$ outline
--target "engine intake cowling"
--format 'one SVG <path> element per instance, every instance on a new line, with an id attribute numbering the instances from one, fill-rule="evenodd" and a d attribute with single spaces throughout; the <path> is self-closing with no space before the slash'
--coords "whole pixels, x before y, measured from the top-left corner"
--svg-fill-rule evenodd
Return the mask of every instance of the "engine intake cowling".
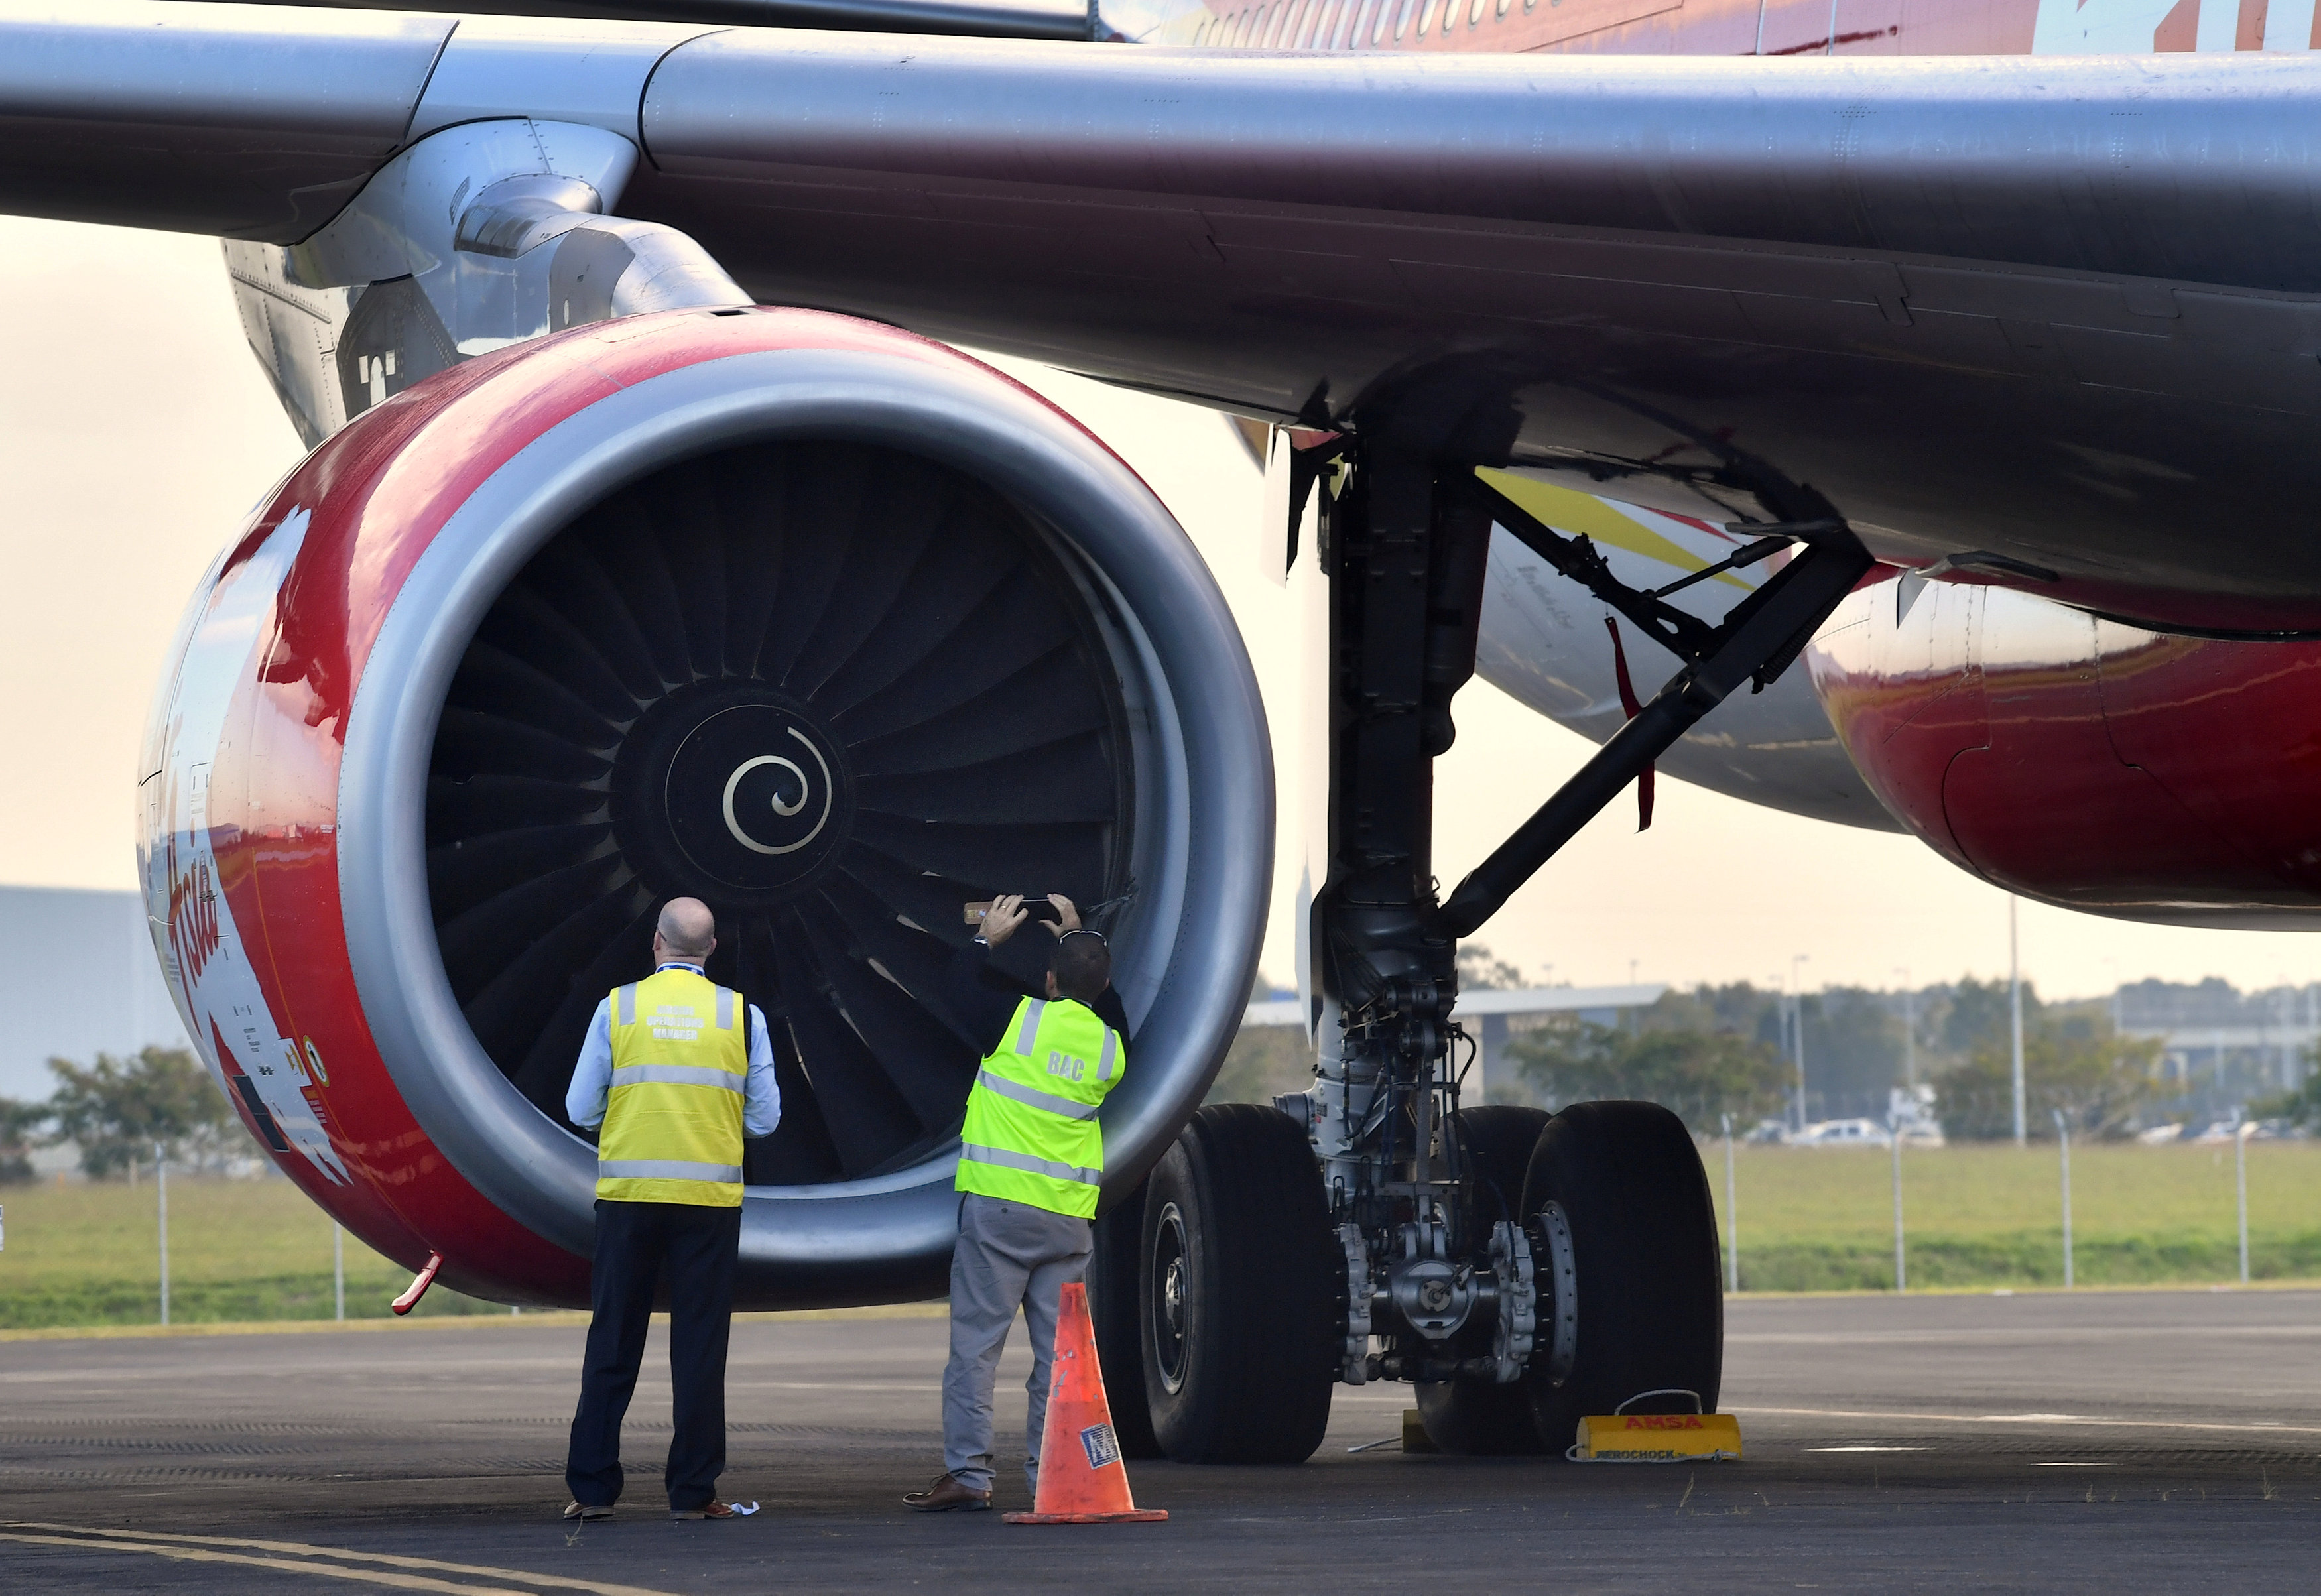
<path id="1" fill-rule="evenodd" d="M 454 1287 L 518 1301 L 585 1301 L 596 1154 L 562 1115 L 572 1062 L 597 1000 L 646 968 L 658 902 L 696 894 L 719 914 L 712 975 L 747 993 L 767 1014 L 785 1103 L 781 1129 L 746 1153 L 741 1301 L 762 1307 L 939 1294 L 953 1229 L 952 1156 L 976 1053 L 944 1007 L 936 974 L 969 931 L 960 906 L 1001 892 L 1061 892 L 1102 911 L 1133 1030 L 1132 1066 L 1104 1112 L 1110 1176 L 1137 1179 L 1197 1104 L 1240 1019 L 1263 924 L 1271 838 L 1270 773 L 1262 712 L 1234 623 L 1189 541 L 1148 490 L 1097 441 L 1033 394 L 960 355 L 888 329 L 809 312 L 673 313 L 583 329 L 456 367 L 391 400 L 323 444 L 276 491 L 196 596 L 147 742 L 143 861 L 157 941 L 190 1029 L 277 1160 L 359 1235 L 413 1265 L 437 1251 Z M 1030 985 L 1049 940 L 1028 932 L 996 961 Z"/>

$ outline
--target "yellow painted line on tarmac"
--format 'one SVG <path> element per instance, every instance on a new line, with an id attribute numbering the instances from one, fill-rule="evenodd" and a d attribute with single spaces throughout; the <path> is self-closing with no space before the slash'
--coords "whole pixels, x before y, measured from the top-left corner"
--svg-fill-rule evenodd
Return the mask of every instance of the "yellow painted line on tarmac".
<path id="1" fill-rule="evenodd" d="M 2291 1426 L 2265 1421 L 2233 1423 L 2108 1419 L 2052 1412 L 1976 1414 L 1816 1410 L 1813 1409 L 1733 1406 L 1725 1410 L 1739 1415 L 1804 1417 L 1895 1421 L 1980 1424 L 2031 1425 L 2052 1428 L 2096 1427 L 2272 1435 L 2321 1435 L 2321 1427 Z"/>
<path id="2" fill-rule="evenodd" d="M 436 1559 L 265 1539 L 108 1529 L 17 1520 L 0 1532 L 0 1539 L 150 1554 L 194 1561 L 235 1563 L 285 1571 L 314 1573 L 398 1588 L 457 1593 L 460 1596 L 537 1596 L 536 1591 L 446 1582 L 388 1569 L 428 1570 L 489 1579 L 515 1580 L 531 1586 L 587 1591 L 596 1596 L 669 1596 L 646 1588 L 484 1565 L 471 1565 Z M 348 1568 L 323 1562 L 296 1562 L 213 1548 L 236 1548 L 389 1565 L 385 1569 Z M 50 1534 L 12 1533 L 30 1530 L 58 1532 Z"/>

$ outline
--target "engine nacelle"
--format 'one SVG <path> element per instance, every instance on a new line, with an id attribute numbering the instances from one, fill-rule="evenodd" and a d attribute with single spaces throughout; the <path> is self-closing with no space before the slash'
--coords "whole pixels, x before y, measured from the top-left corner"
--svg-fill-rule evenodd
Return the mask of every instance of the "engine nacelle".
<path id="1" fill-rule="evenodd" d="M 657 902 L 689 893 L 718 911 L 721 942 L 709 971 L 762 1006 L 779 1060 L 783 1125 L 748 1152 L 739 1299 L 750 1307 L 836 1304 L 939 1295 L 955 1226 L 951 1172 L 975 1053 L 944 1013 L 933 975 L 969 931 L 961 905 L 1002 892 L 1063 892 L 1103 915 L 1133 1032 L 1133 1064 L 1104 1111 L 1109 1175 L 1133 1184 L 1196 1107 L 1241 1018 L 1265 917 L 1273 822 L 1269 745 L 1256 685 L 1233 619 L 1190 542 L 1150 491 L 1094 438 L 1028 391 L 936 343 L 814 312 L 673 312 L 581 328 L 453 367 L 367 413 L 317 449 L 269 497 L 194 597 L 143 750 L 141 862 L 156 943 L 190 1034 L 276 1161 L 349 1229 L 412 1267 L 438 1252 L 454 1288 L 528 1304 L 587 1301 L 596 1152 L 561 1115 L 573 1058 L 597 1000 L 645 970 Z M 1028 985 L 1049 940 L 1027 931 L 999 959 Z"/>
<path id="2" fill-rule="evenodd" d="M 1821 630 L 1807 653 L 1815 685 L 1852 757 L 1884 803 L 1924 839 L 1966 869 L 2011 891 L 2071 908 L 2131 919 L 2194 926 L 2311 929 L 2321 910 L 2321 643 L 2212 640 L 2143 631 L 2011 590 L 1906 577 L 1858 593 Z"/>

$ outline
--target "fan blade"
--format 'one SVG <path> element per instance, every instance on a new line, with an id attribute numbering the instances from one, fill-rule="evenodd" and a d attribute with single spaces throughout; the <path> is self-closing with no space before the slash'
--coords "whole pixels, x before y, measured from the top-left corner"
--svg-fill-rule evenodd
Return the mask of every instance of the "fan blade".
<path id="1" fill-rule="evenodd" d="M 625 727 L 636 715 L 637 703 L 617 671 L 591 634 L 576 624 L 551 601 L 532 590 L 521 577 L 494 605 L 477 638 L 561 685 L 609 725 Z"/>
<path id="2" fill-rule="evenodd" d="M 858 511 L 867 477 L 872 469 L 872 454 L 856 446 L 836 445 L 820 449 L 814 471 L 792 471 L 783 482 L 784 562 L 783 582 L 757 667 L 759 677 L 787 687 L 792 667 L 836 595 L 846 556 L 859 530 Z"/>
<path id="3" fill-rule="evenodd" d="M 838 580 L 845 603 L 832 603 L 786 674 L 785 687 L 801 699 L 818 703 L 818 689 L 833 674 L 859 657 L 902 593 L 930 538 L 939 531 L 950 500 L 946 483 L 924 467 L 902 470 L 870 486 L 862 513 L 887 530 L 884 537 L 854 539 Z"/>
<path id="4" fill-rule="evenodd" d="M 591 824 L 533 827 L 435 844 L 428 849 L 427 865 L 432 914 L 437 926 L 446 924 L 487 900 L 555 870 L 611 850 L 612 829 L 606 821 Z"/>
<path id="5" fill-rule="evenodd" d="M 774 941 L 781 985 L 804 1069 L 846 1176 L 855 1178 L 879 1165 L 894 1148 L 915 1139 L 920 1128 L 908 1104 L 885 1078 L 874 1056 L 836 1011 L 833 996 L 808 953 L 809 940 L 790 910 L 777 915 Z"/>
<path id="6" fill-rule="evenodd" d="M 527 724 L 574 746 L 597 750 L 615 748 L 621 737 L 616 727 L 555 676 L 486 642 L 472 644 L 456 673 L 447 696 L 447 708 L 468 708 Z"/>
<path id="7" fill-rule="evenodd" d="M 480 775 L 516 775 L 583 787 L 609 775 L 612 761 L 591 750 L 525 723 L 487 712 L 453 706 L 446 708 L 438 725 L 434 772 L 448 780 L 465 781 Z"/>
<path id="8" fill-rule="evenodd" d="M 606 817 L 606 793 L 597 789 L 499 775 L 485 775 L 461 783 L 430 777 L 427 792 L 427 831 L 432 842 L 446 842 L 527 828 L 601 821 Z"/>
<path id="9" fill-rule="evenodd" d="M 887 1080 L 908 1103 L 924 1130 L 946 1134 L 956 1132 L 972 1080 L 977 1055 L 906 989 L 870 968 L 866 956 L 846 933 L 843 920 L 824 902 L 801 903 L 797 913 L 847 1021 L 880 1065 Z"/>
<path id="10" fill-rule="evenodd" d="M 934 823 L 1106 823 L 1115 817 L 1121 801 L 1116 784 L 1101 756 L 1102 732 L 1091 731 L 983 764 L 923 775 L 858 777 L 857 796 L 861 812 Z"/>
<path id="11" fill-rule="evenodd" d="M 592 515 L 586 537 L 598 565 L 614 580 L 648 647 L 658 678 L 654 696 L 695 679 L 688 643 L 685 601 L 669 570 L 661 529 L 641 493 L 633 488 L 607 502 Z"/>

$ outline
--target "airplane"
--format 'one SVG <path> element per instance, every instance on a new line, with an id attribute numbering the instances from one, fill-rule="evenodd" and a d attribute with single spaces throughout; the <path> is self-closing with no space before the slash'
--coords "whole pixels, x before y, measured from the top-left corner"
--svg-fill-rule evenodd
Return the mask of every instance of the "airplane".
<path id="1" fill-rule="evenodd" d="M 749 1155 L 739 1301 L 768 1309 L 940 1296 L 959 1116 L 974 1064 L 929 977 L 995 891 L 1066 892 L 1113 940 L 1133 1064 L 1105 1110 L 1108 1179 L 1090 1286 L 1124 1449 L 1192 1461 L 1299 1461 L 1318 1445 L 1335 1384 L 1406 1380 L 1444 1449 L 1560 1455 L 1579 1414 L 1717 1400 L 1722 1308 L 1711 1199 L 1687 1128 L 1649 1103 L 1461 1106 L 1454 950 L 1588 819 L 1661 771 L 1832 821 L 1909 830 L 1984 878 L 2052 903 L 2181 924 L 2313 924 L 2321 558 L 2309 537 L 2321 351 L 2310 6 L 1614 0 L 1313 0 L 1058 14 L 1050 0 L 632 3 L 598 20 L 111 0 L 0 7 L 0 210 L 218 236 L 250 343 L 311 449 L 226 546 L 188 606 L 140 757 L 141 861 L 158 957 L 205 1059 L 284 1170 L 340 1221 L 419 1278 L 516 1304 L 585 1301 L 595 1152 L 558 1108 L 586 1014 L 639 960 L 660 898 L 702 895 L 727 932 L 713 974 L 760 1001 L 779 1035 L 785 1123 Z M 1316 1078 L 1274 1106 L 1198 1106 L 1249 993 L 1275 861 L 1268 714 L 1217 586 L 1161 503 L 1087 431 L 954 346 L 1005 352 L 1210 407 L 1263 427 L 1270 560 L 1306 617 L 1300 745 L 1313 763 L 1297 937 Z M 1602 746 L 1487 862 L 1445 893 L 1432 878 L 1430 770 L 1477 670 Z"/>

